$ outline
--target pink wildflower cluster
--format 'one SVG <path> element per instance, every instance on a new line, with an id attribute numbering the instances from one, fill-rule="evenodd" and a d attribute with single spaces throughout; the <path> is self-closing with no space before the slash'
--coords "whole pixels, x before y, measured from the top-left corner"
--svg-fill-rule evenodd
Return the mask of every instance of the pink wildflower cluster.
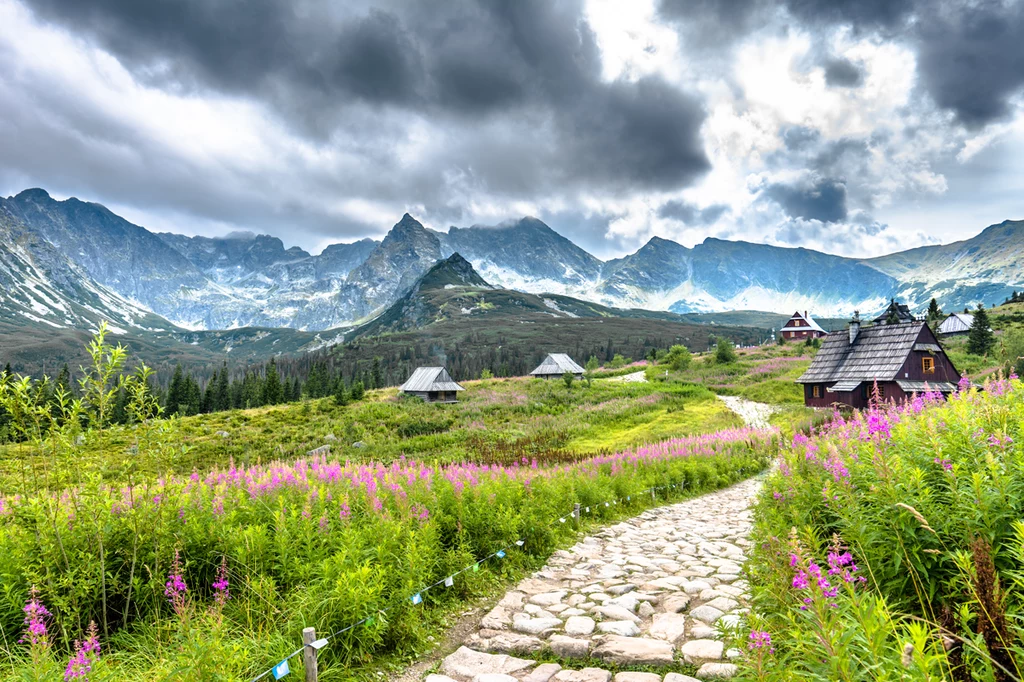
<path id="1" fill-rule="evenodd" d="M 215 602 L 219 607 L 223 607 L 230 598 L 227 558 L 222 556 L 222 561 L 217 573 L 216 579 L 212 584 L 215 594 Z"/>
<path id="2" fill-rule="evenodd" d="M 165 595 L 171 602 L 176 613 L 180 613 L 184 607 L 186 595 L 188 590 L 183 574 L 180 558 L 180 554 L 176 549 L 173 561 L 171 571 L 165 584 Z"/>
<path id="3" fill-rule="evenodd" d="M 38 598 L 38 590 L 33 586 L 30 591 L 30 599 L 22 609 L 25 614 L 24 623 L 26 629 L 25 634 L 18 642 L 27 643 L 34 647 L 39 646 L 45 647 L 50 645 L 47 628 L 46 619 L 53 616 Z"/>
<path id="4" fill-rule="evenodd" d="M 774 653 L 774 648 L 772 645 L 772 640 L 770 635 L 767 631 L 759 630 L 753 630 L 750 634 L 749 638 L 748 649 L 752 650 L 765 649 L 770 653 Z"/>
<path id="5" fill-rule="evenodd" d="M 791 583 L 793 588 L 800 591 L 808 590 L 812 585 L 817 587 L 823 597 L 834 600 L 838 595 L 838 587 L 831 582 L 828 576 L 837 577 L 847 584 L 858 582 L 866 582 L 865 577 L 853 575 L 859 570 L 850 552 L 829 551 L 827 558 L 828 568 L 827 573 L 823 573 L 822 567 L 812 560 L 807 563 L 806 569 L 801 567 L 801 559 L 796 553 L 790 554 L 790 566 L 796 570 Z M 804 605 L 800 608 L 805 610 L 814 600 L 809 596 L 803 598 Z M 830 606 L 836 607 L 835 602 L 830 602 Z"/>
<path id="6" fill-rule="evenodd" d="M 83 682 L 89 682 L 89 675 L 99 658 L 100 646 L 95 622 L 91 622 L 87 632 L 87 636 L 84 640 L 75 642 L 75 652 L 68 662 L 64 674 L 65 682 L 76 680 Z"/>

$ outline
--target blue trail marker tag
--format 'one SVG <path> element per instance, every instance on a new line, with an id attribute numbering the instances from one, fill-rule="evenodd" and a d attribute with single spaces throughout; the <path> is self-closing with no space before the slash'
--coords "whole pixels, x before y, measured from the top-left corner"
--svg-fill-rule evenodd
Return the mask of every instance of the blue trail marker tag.
<path id="1" fill-rule="evenodd" d="M 505 553 L 504 550 L 498 550 L 500 551 L 496 552 L 496 556 L 500 559 L 505 557 Z"/>
<path id="2" fill-rule="evenodd" d="M 290 669 L 289 665 L 288 660 L 283 660 L 277 665 L 273 668 L 273 673 L 274 679 L 280 679 L 286 675 L 290 673 Z"/>
<path id="3" fill-rule="evenodd" d="M 420 593 L 416 593 L 411 597 L 411 601 L 413 605 L 417 605 L 421 604 L 423 600 L 421 595 Z"/>

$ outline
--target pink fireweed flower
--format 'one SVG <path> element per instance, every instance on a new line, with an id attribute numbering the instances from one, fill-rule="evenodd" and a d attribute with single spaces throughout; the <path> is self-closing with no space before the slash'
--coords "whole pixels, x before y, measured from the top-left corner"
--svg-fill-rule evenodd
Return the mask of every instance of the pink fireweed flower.
<path id="1" fill-rule="evenodd" d="M 951 471 L 953 467 L 951 460 L 944 458 L 937 457 L 933 460 L 935 464 L 939 464 L 943 469 L 947 471 Z"/>
<path id="2" fill-rule="evenodd" d="M 94 665 L 99 658 L 100 646 L 95 622 L 91 622 L 87 632 L 87 638 L 81 641 L 75 641 L 75 652 L 68 662 L 64 674 L 65 682 L 76 680 L 83 682 L 89 682 L 89 676 Z"/>
<path id="3" fill-rule="evenodd" d="M 24 623 L 26 629 L 25 634 L 18 642 L 28 643 L 32 646 L 48 647 L 50 643 L 47 630 L 46 619 L 52 616 L 39 599 L 37 589 L 33 586 L 30 590 L 30 599 L 22 609 L 25 614 Z"/>
<path id="4" fill-rule="evenodd" d="M 175 612 L 179 612 L 184 606 L 185 596 L 188 590 L 182 571 L 179 551 L 175 549 L 175 554 L 172 564 L 171 571 L 165 584 L 165 596 L 169 599 L 173 606 Z"/>
<path id="5" fill-rule="evenodd" d="M 751 650 L 767 648 L 769 653 L 775 653 L 770 634 L 766 631 L 760 630 L 755 630 L 750 633 L 748 647 Z"/>
<path id="6" fill-rule="evenodd" d="M 215 603 L 221 607 L 229 600 L 230 596 L 228 573 L 227 561 L 226 556 L 224 556 L 218 570 L 215 582 L 211 583 L 215 593 Z"/>

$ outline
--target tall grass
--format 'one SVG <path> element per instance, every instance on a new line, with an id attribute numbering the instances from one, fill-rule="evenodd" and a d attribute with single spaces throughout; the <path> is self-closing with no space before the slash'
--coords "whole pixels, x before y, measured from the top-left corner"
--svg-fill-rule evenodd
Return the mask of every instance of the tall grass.
<path id="1" fill-rule="evenodd" d="M 768 632 L 774 653 L 751 649 L 747 679 L 869 680 L 886 679 L 1019 680 L 1024 670 L 1021 619 L 1024 614 L 1024 442 L 1024 388 L 1017 379 L 996 379 L 979 389 L 964 390 L 945 402 L 936 396 L 920 396 L 902 406 L 877 405 L 848 419 L 838 415 L 809 438 L 798 433 L 767 483 L 756 506 L 755 549 L 748 567 L 755 593 L 754 630 Z"/>

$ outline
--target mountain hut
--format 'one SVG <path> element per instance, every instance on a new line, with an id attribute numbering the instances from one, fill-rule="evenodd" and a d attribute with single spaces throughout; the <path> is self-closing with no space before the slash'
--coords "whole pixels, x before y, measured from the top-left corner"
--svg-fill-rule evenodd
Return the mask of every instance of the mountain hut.
<path id="1" fill-rule="evenodd" d="M 856 312 L 847 330 L 828 334 L 807 371 L 796 382 L 803 385 L 806 406 L 823 407 L 845 406 L 863 408 L 868 406 L 877 382 L 880 399 L 887 401 L 901 402 L 914 393 L 937 392 L 948 394 L 956 390 L 960 375 L 925 322 L 910 322 L 894 324 L 882 324 L 861 328 L 859 316 Z"/>
<path id="2" fill-rule="evenodd" d="M 529 374 L 533 377 L 545 379 L 561 379 L 566 372 L 570 372 L 574 375 L 576 379 L 582 379 L 585 370 L 571 358 L 568 354 L 562 353 L 551 353 L 546 356 L 541 364 Z"/>
<path id="3" fill-rule="evenodd" d="M 406 394 L 417 396 L 428 402 L 434 402 L 453 403 L 457 402 L 457 392 L 465 390 L 462 386 L 455 382 L 444 367 L 421 367 L 416 369 L 406 382 L 398 389 Z"/>
<path id="4" fill-rule="evenodd" d="M 825 337 L 827 333 L 805 310 L 802 314 L 797 310 L 779 331 L 782 338 L 788 341 L 793 340 L 802 340 Z"/>

